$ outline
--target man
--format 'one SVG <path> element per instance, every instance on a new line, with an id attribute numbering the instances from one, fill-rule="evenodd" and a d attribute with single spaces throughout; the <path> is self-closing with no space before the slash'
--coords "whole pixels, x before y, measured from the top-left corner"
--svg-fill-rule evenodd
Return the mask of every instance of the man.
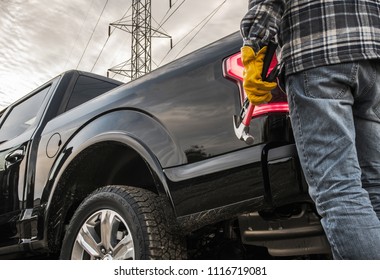
<path id="1" fill-rule="evenodd" d="M 245 76 L 244 87 L 251 102 L 258 105 L 271 99 L 270 91 L 276 84 L 261 81 L 261 75 L 254 74 L 261 71 L 265 48 L 270 40 L 278 40 L 282 53 L 292 126 L 302 167 L 308 183 L 310 196 L 314 201 L 335 259 L 380 259 L 380 59 L 380 0 L 249 0 L 249 12 L 244 17 L 241 23 L 241 30 L 245 45 L 242 49 L 242 55 L 245 66 Z"/>

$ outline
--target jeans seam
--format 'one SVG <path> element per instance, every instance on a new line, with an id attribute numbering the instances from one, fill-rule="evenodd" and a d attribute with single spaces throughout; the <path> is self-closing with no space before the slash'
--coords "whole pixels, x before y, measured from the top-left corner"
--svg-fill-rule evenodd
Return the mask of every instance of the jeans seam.
<path id="1" fill-rule="evenodd" d="M 307 71 L 305 71 L 302 73 L 304 86 L 305 91 L 305 95 L 306 94 L 311 97 L 314 98 L 316 97 L 312 95 L 309 89 L 308 76 Z"/>
<path id="2" fill-rule="evenodd" d="M 370 83 L 366 85 L 362 91 L 358 95 L 359 98 L 366 95 L 374 85 L 376 81 L 376 69 L 372 67 L 371 66 L 372 70 L 370 79 Z M 358 67 L 358 62 L 357 64 L 357 69 Z"/>
<path id="3" fill-rule="evenodd" d="M 346 85 L 339 93 L 336 98 L 338 99 L 342 99 L 340 98 L 345 94 L 343 93 L 347 92 L 350 88 L 351 87 L 349 86 L 353 87 L 356 79 L 358 68 L 358 63 L 353 63 L 353 66 L 351 70 L 350 81 L 350 85 L 351 86 Z"/>
<path id="4" fill-rule="evenodd" d="M 309 168 L 309 161 L 305 148 L 305 146 L 303 138 L 302 127 L 300 119 L 301 119 L 298 113 L 295 105 L 296 101 L 296 95 L 292 93 L 292 98 L 291 102 L 293 103 L 292 110 L 296 117 L 296 119 L 299 125 L 298 126 L 298 130 L 300 143 L 299 143 L 301 147 L 303 156 L 305 157 L 305 168 L 311 180 L 315 186 L 316 186 L 313 175 L 312 174 L 310 169 Z"/>
<path id="5" fill-rule="evenodd" d="M 335 238 L 334 240 L 333 236 L 330 232 L 327 232 L 325 231 L 326 236 L 330 244 L 330 248 L 331 247 L 335 248 L 332 250 L 334 253 L 334 259 L 343 259 L 342 255 L 339 249 L 340 248 L 336 246 Z"/>

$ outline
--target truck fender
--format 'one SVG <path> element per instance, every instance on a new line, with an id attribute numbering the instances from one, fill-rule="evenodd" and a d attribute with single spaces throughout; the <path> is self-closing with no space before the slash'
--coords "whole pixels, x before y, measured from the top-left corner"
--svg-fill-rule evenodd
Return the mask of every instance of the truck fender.
<path id="1" fill-rule="evenodd" d="M 103 143 L 117 143 L 125 146 L 137 153 L 145 162 L 154 176 L 154 180 L 159 182 L 155 185 L 159 194 L 167 196 L 168 202 L 172 205 L 168 205 L 175 214 L 175 211 L 166 181 L 162 166 L 174 164 L 183 164 L 186 160 L 185 154 L 181 153 L 174 139 L 161 123 L 149 115 L 139 111 L 133 110 L 118 110 L 100 116 L 80 127 L 63 146 L 56 159 L 49 176 L 50 187 L 45 188 L 42 198 L 42 203 L 45 197 L 46 208 L 45 215 L 45 221 L 52 226 L 59 226 L 59 221 L 52 221 L 50 214 L 54 217 L 58 212 L 63 211 L 62 216 L 65 216 L 67 210 L 60 200 L 65 200 L 69 194 L 62 193 L 60 189 L 60 184 L 65 182 L 66 178 L 66 172 L 85 151 L 90 149 L 95 145 Z M 53 230 L 57 239 L 56 233 L 61 230 Z M 64 135 L 64 131 L 60 134 Z"/>

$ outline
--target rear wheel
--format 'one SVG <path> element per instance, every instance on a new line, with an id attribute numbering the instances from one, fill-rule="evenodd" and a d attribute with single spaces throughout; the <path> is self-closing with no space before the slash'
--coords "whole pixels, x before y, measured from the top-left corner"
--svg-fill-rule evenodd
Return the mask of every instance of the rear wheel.
<path id="1" fill-rule="evenodd" d="M 132 187 L 120 186 L 109 186 L 97 190 L 86 198 L 77 210 L 72 218 L 64 238 L 61 253 L 62 259 L 122 260 L 145 259 L 181 259 L 186 257 L 185 243 L 181 237 L 175 233 L 163 211 L 159 196 L 147 190 Z"/>

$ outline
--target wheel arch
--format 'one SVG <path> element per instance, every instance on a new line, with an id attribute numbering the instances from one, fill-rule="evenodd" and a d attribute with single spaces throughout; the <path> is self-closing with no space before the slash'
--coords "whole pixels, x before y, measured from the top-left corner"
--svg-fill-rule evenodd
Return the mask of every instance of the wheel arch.
<path id="1" fill-rule="evenodd" d="M 47 203 L 45 217 L 45 233 L 44 235 L 47 239 L 49 250 L 58 252 L 64 235 L 64 226 L 68 224 L 75 211 L 82 201 L 91 193 L 98 188 L 109 185 L 127 185 L 142 188 L 155 193 L 165 198 L 163 207 L 165 211 L 170 211 L 170 217 L 175 212 L 162 169 L 158 160 L 145 144 L 133 135 L 122 131 L 110 131 L 92 137 L 86 141 L 77 148 L 64 160 L 51 189 Z"/>

